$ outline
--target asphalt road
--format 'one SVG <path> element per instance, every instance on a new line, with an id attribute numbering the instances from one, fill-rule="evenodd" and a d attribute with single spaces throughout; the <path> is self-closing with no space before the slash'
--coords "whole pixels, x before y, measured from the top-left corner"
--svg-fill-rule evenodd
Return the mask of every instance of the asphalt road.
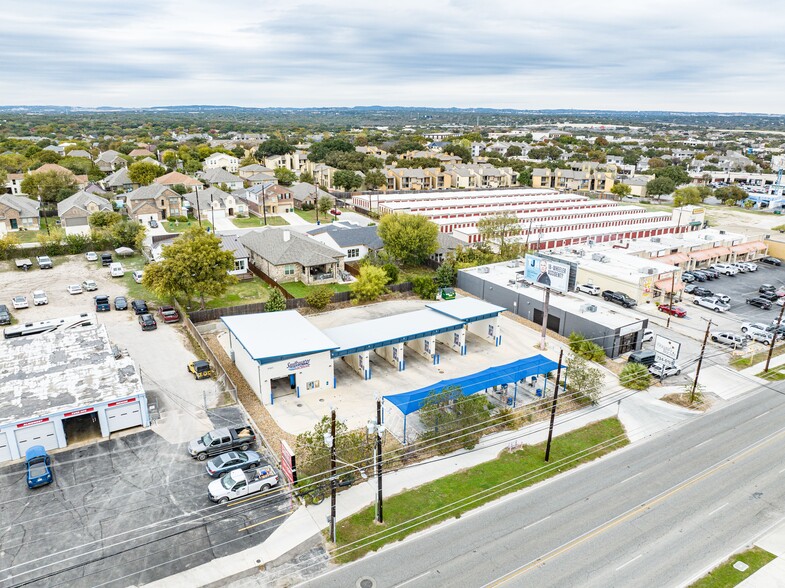
<path id="1" fill-rule="evenodd" d="M 26 486 L 23 465 L 18 463 L 0 469 L 0 489 L 4 497 L 0 507 L 0 588 L 27 586 L 58 586 L 83 587 L 140 585 L 261 543 L 284 521 L 290 509 L 289 500 L 279 495 L 259 499 L 250 498 L 227 505 L 214 505 L 207 497 L 207 486 L 211 480 L 204 471 L 204 464 L 188 457 L 184 444 L 169 444 L 149 430 L 54 453 L 54 484 L 31 491 Z"/>
<path id="2" fill-rule="evenodd" d="M 579 469 L 477 511 L 308 582 L 306 586 L 333 587 L 355 586 L 361 577 L 374 578 L 377 587 L 489 586 L 679 586 L 740 548 L 781 519 L 785 513 L 785 488 L 782 456 L 785 452 L 785 395 L 766 388 L 734 404 Z"/>

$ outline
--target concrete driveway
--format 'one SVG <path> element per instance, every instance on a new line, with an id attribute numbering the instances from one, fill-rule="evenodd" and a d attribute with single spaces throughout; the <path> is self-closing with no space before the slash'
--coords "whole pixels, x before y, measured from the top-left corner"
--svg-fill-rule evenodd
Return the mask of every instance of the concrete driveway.
<path id="1" fill-rule="evenodd" d="M 284 521 L 289 510 L 289 499 L 276 492 L 268 496 L 229 505 L 215 505 L 207 499 L 206 488 L 211 480 L 204 471 L 204 464 L 188 457 L 184 444 L 170 444 L 148 430 L 142 432 L 59 452 L 54 457 L 54 483 L 34 491 L 26 488 L 24 469 L 20 463 L 0 468 L 0 487 L 5 498 L 0 508 L 0 588 L 23 585 L 84 587 L 141 585 L 259 544 Z"/>

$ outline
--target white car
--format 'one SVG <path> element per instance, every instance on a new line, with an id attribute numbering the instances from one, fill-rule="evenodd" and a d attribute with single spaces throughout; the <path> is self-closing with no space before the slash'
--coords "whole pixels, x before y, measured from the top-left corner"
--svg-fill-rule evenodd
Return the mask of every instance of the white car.
<path id="1" fill-rule="evenodd" d="M 46 293 L 42 290 L 37 290 L 32 293 L 32 299 L 35 306 L 48 304 L 48 299 Z"/>
<path id="2" fill-rule="evenodd" d="M 728 276 L 735 275 L 739 273 L 739 269 L 729 264 L 723 263 L 716 263 L 710 266 L 711 268 L 720 273 Z"/>
<path id="3" fill-rule="evenodd" d="M 279 479 L 273 468 L 269 465 L 265 465 L 245 471 L 241 470 L 234 470 L 226 474 L 218 480 L 211 482 L 208 487 L 208 496 L 211 501 L 219 503 L 226 503 L 233 499 L 239 498 L 262 492 L 266 492 L 278 484 Z"/>
<path id="4" fill-rule="evenodd" d="M 73 295 L 82 294 L 83 291 L 81 285 L 77 284 L 72 284 L 67 286 L 67 290 L 69 294 Z"/>
<path id="5" fill-rule="evenodd" d="M 602 290 L 598 286 L 589 284 L 582 284 L 576 287 L 576 292 L 581 292 L 595 296 L 598 296 Z"/>
<path id="6" fill-rule="evenodd" d="M 96 291 L 98 288 L 97 284 L 94 280 L 88 279 L 82 282 L 81 286 L 84 291 Z"/>
<path id="7" fill-rule="evenodd" d="M 88 251 L 85 255 L 87 261 L 97 261 L 98 257 L 97 253 L 93 251 Z"/>
<path id="8" fill-rule="evenodd" d="M 15 309 L 19 309 L 28 308 L 29 306 L 26 296 L 19 295 L 12 298 L 12 304 Z"/>
<path id="9" fill-rule="evenodd" d="M 726 304 L 715 298 L 705 298 L 694 298 L 694 304 L 700 306 L 707 308 L 719 313 L 722 312 L 727 312 L 731 307 L 727 304 Z"/>
<path id="10" fill-rule="evenodd" d="M 731 265 L 742 266 L 746 269 L 746 271 L 751 272 L 757 271 L 758 267 L 756 263 L 747 261 L 745 262 L 738 262 Z"/>
<path id="11" fill-rule="evenodd" d="M 724 294 L 720 293 L 714 293 L 712 297 L 712 298 L 716 299 L 725 304 L 729 305 L 731 300 L 730 297 Z"/>
<path id="12" fill-rule="evenodd" d="M 681 369 L 675 365 L 667 365 L 660 363 L 656 362 L 649 367 L 649 372 L 655 377 L 661 380 L 673 375 L 678 375 L 681 373 Z"/>
<path id="13" fill-rule="evenodd" d="M 649 329 L 645 329 L 643 334 L 642 341 L 643 342 L 653 341 L 654 335 L 653 331 Z"/>
<path id="14" fill-rule="evenodd" d="M 143 279 L 143 271 L 139 270 L 137 270 L 132 273 L 133 280 L 138 284 L 141 284 Z"/>
<path id="15" fill-rule="evenodd" d="M 746 339 L 745 337 L 735 333 L 725 331 L 721 332 L 715 332 L 711 334 L 711 340 L 714 342 L 730 346 L 734 349 L 740 349 L 746 346 Z"/>
<path id="16" fill-rule="evenodd" d="M 768 326 L 762 323 L 752 323 L 744 322 L 741 327 L 741 331 L 746 337 L 765 344 L 770 344 L 774 335 L 775 334 L 770 331 Z"/>

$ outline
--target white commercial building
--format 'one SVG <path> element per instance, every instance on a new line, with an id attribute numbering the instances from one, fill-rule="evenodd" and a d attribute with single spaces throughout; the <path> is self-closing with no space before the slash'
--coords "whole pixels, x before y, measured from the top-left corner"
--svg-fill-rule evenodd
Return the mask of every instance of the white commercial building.
<path id="1" fill-rule="evenodd" d="M 48 450 L 66 447 L 71 440 L 95 437 L 109 437 L 114 431 L 150 424 L 146 395 L 133 361 L 127 357 L 115 358 L 105 326 L 94 323 L 86 326 L 40 334 L 3 339 L 0 345 L 0 462 L 22 458 L 29 447 L 41 444 Z"/>

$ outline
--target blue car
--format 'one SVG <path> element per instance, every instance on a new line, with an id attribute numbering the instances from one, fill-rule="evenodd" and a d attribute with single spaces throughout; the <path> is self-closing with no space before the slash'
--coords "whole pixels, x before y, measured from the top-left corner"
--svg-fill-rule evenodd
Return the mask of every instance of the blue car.
<path id="1" fill-rule="evenodd" d="M 256 467 L 262 464 L 262 456 L 258 453 L 254 451 L 236 452 L 232 451 L 224 454 L 219 455 L 208 461 L 206 465 L 206 471 L 211 477 L 216 478 L 226 473 L 236 469 L 244 470 Z"/>
<path id="2" fill-rule="evenodd" d="M 50 484 L 53 480 L 53 475 L 51 467 L 51 459 L 43 446 L 38 445 L 29 448 L 26 452 L 26 458 L 27 480 L 28 487 L 32 489 Z"/>

